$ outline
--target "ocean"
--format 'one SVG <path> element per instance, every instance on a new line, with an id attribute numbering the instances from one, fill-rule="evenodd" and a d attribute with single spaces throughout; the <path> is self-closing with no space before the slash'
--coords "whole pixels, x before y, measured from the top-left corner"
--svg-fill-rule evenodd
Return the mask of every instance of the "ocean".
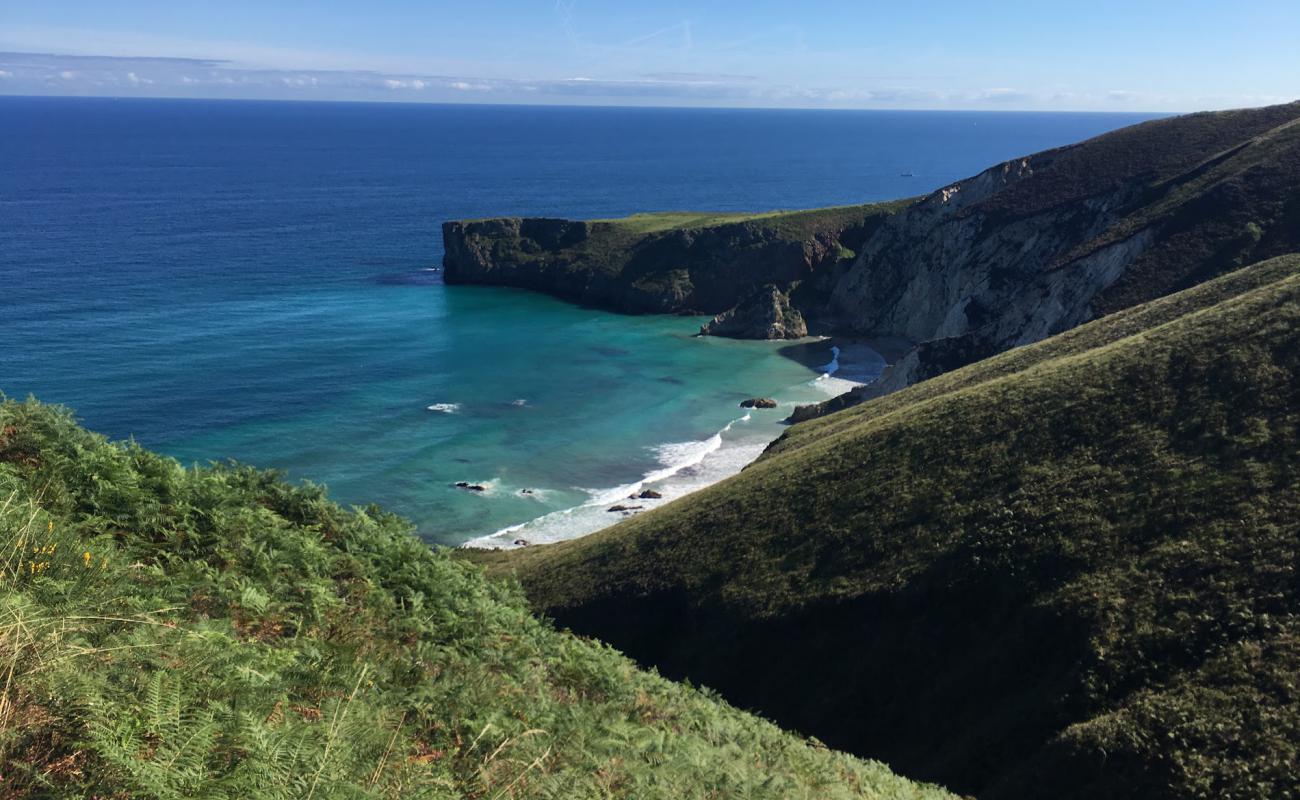
<path id="1" fill-rule="evenodd" d="M 336 501 L 380 505 L 410 518 L 429 543 L 547 542 L 585 533 L 622 518 L 612 505 L 651 507 L 733 473 L 761 452 L 793 405 L 826 397 L 878 372 L 883 363 L 867 354 L 841 371 L 828 345 L 697 339 L 698 317 L 619 316 L 516 290 L 442 285 L 440 225 L 446 219 L 512 215 L 600 218 L 654 210 L 768 210 L 849 204 L 920 194 L 1012 157 L 1080 140 L 1149 117 L 1135 114 L 1090 114 L 633 109 L 0 97 L 0 392 L 71 406 L 88 427 L 198 464 L 231 458 L 328 485 Z M 737 403 L 750 396 L 774 396 L 782 408 L 745 412 Z M 663 500 L 627 500 L 644 487 L 661 492 Z"/>

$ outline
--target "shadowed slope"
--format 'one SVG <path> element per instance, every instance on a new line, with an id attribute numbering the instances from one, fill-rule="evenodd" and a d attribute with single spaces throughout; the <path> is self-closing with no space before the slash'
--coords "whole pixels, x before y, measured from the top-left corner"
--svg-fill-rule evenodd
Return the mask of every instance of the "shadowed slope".
<path id="1" fill-rule="evenodd" d="M 988 797 L 1272 797 L 1293 789 L 1300 726 L 1300 585 L 1295 574 L 1300 524 L 1300 259 L 1288 256 L 1075 331 L 792 431 L 769 455 L 737 477 L 586 539 L 484 558 L 518 574 L 534 603 L 579 632 L 596 635 L 669 673 L 719 688 L 730 699 L 838 746 L 879 757 L 903 771 Z"/>

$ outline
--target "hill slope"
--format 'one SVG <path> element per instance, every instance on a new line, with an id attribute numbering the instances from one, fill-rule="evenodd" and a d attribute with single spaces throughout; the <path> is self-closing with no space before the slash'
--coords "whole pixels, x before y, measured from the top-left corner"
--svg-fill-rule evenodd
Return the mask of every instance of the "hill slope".
<path id="1" fill-rule="evenodd" d="M 765 457 L 735 478 L 581 540 L 479 557 L 518 575 L 535 604 L 578 632 L 595 635 L 666 672 L 719 688 L 729 699 L 837 746 L 883 759 L 896 769 L 986 797 L 1284 797 L 1296 794 L 1300 712 L 1300 256 L 1263 263 L 821 420 L 795 426 Z"/>
<path id="2" fill-rule="evenodd" d="M 375 509 L 346 511 L 329 502 L 317 487 L 290 487 L 271 474 L 233 465 L 187 470 L 168 459 L 85 432 L 65 412 L 33 403 L 2 402 L 0 418 L 0 797 L 229 798 L 726 798 L 941 798 L 947 793 L 898 779 L 884 768 L 806 743 L 703 692 L 648 674 L 605 646 L 560 633 L 531 617 L 516 589 L 488 583 L 476 570 L 420 543 L 405 522 Z"/>

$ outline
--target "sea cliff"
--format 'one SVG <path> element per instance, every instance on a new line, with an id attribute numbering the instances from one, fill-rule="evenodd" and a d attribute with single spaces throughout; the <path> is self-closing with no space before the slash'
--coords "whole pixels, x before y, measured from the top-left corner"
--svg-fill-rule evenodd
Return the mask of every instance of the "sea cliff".
<path id="1" fill-rule="evenodd" d="M 1008 161 L 918 199 L 843 209 L 756 215 L 646 215 L 596 222 L 534 219 L 498 219 L 444 224 L 447 282 L 522 286 L 615 311 L 719 314 L 703 333 L 747 338 L 790 337 L 810 332 L 909 339 L 917 345 L 863 395 L 884 393 L 1207 280 L 1241 265 L 1300 249 L 1300 103 L 1258 109 L 1194 114 L 1136 125 L 1079 144 Z"/>
<path id="2" fill-rule="evenodd" d="M 578 221 L 532 218 L 505 218 L 444 223 L 444 279 L 451 284 L 469 283 L 512 286 L 545 292 L 575 302 L 625 313 L 673 313 L 722 314 L 772 284 L 784 296 L 803 288 L 805 306 L 812 295 L 827 297 L 836 277 L 846 269 L 862 245 L 892 214 L 907 204 L 903 202 L 768 214 L 644 214 L 617 220 Z M 727 334 L 743 338 L 798 337 L 806 334 L 801 325 L 781 323 L 772 331 L 767 321 L 756 327 L 726 326 Z"/>

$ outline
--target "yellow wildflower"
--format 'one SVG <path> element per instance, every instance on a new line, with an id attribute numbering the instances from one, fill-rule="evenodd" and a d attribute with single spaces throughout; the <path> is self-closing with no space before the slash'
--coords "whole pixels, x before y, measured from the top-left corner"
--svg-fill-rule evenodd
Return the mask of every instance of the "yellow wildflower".
<path id="1" fill-rule="evenodd" d="M 90 551 L 86 551 L 83 554 L 83 558 L 84 565 L 87 569 L 91 566 L 92 558 Z"/>

